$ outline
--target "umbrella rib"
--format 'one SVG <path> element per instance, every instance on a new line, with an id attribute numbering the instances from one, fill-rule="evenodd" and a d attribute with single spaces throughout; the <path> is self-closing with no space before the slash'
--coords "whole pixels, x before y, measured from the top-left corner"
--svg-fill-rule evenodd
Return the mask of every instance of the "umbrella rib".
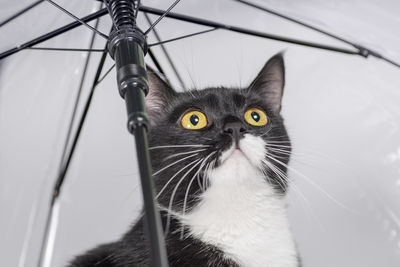
<path id="1" fill-rule="evenodd" d="M 395 66 L 400 68 L 400 63 L 398 63 L 386 57 L 383 57 L 382 55 L 381 59 Z"/>
<path id="2" fill-rule="evenodd" d="M 67 150 L 72 130 L 75 120 L 79 102 L 84 84 L 85 79 L 89 64 L 91 57 L 91 53 L 89 52 L 87 57 L 86 58 L 84 66 L 82 75 L 79 86 L 78 92 L 76 98 L 75 103 L 70 121 L 68 129 L 68 131 L 62 155 L 62 158 L 60 166 L 60 170 L 62 170 L 65 164 L 65 159 L 67 154 Z M 89 47 L 93 47 L 95 39 L 95 34 L 93 34 L 91 38 L 90 44 Z M 97 20 L 95 26 L 97 29 L 99 20 Z M 63 173 L 63 171 L 60 172 Z"/>
<path id="3" fill-rule="evenodd" d="M 166 74 L 164 70 L 160 64 L 158 60 L 154 54 L 151 48 L 148 48 L 148 53 L 151 59 L 155 65 L 157 69 L 157 70 L 163 77 L 167 83 L 167 84 L 171 85 L 171 83 Z"/>
<path id="4" fill-rule="evenodd" d="M 163 44 L 160 44 L 161 49 L 163 52 L 167 60 L 171 67 L 183 89 L 186 91 L 186 86 L 184 82 L 170 56 L 167 50 Z M 161 43 L 162 41 L 160 36 L 157 31 L 154 27 L 153 32 L 153 33 L 157 41 L 157 42 Z M 145 17 L 147 21 L 151 26 L 153 24 L 148 14 L 145 13 Z M 165 11 L 164 14 L 167 14 Z"/>
<path id="5" fill-rule="evenodd" d="M 155 65 L 158 71 L 165 76 L 165 72 L 157 59 L 154 54 L 151 48 L 149 46 L 148 51 L 148 53 L 151 59 Z"/>
<path id="6" fill-rule="evenodd" d="M 98 84 L 99 84 L 101 72 L 102 72 L 105 61 L 107 55 L 107 51 L 104 51 L 101 58 L 91 89 L 86 101 L 83 111 L 81 115 L 77 130 L 76 131 L 72 143 L 69 153 L 64 158 L 63 165 L 58 179 L 54 188 L 54 192 L 53 193 L 55 197 L 58 197 L 64 180 L 67 172 L 77 144 L 85 121 L 87 116 L 87 114 L 93 98 L 94 92 Z"/>
<path id="7" fill-rule="evenodd" d="M 69 124 L 68 130 L 61 157 L 58 176 L 53 189 L 49 211 L 47 215 L 45 230 L 42 242 L 38 266 L 42 266 L 48 264 L 51 256 L 51 246 L 53 245 L 51 239 L 51 232 L 54 222 L 55 211 L 57 207 L 57 200 L 60 194 L 61 190 L 63 184 L 78 140 L 84 119 L 80 121 L 77 132 L 74 137 L 70 150 L 67 152 L 70 139 L 78 107 L 79 100 L 80 100 L 83 87 L 91 56 L 91 53 L 89 52 L 84 64 L 84 67 L 77 94 L 71 118 Z M 93 47 L 96 35 L 97 34 L 93 33 L 90 40 L 89 48 Z M 103 62 L 107 54 L 107 50 L 104 50 L 102 58 L 100 62 L 99 69 Z M 99 19 L 97 19 L 95 26 L 97 28 L 99 24 Z M 90 106 L 85 106 L 85 111 Z"/>
<path id="8" fill-rule="evenodd" d="M 261 32 L 219 23 L 212 21 L 171 12 L 165 15 L 167 17 L 178 20 L 196 24 L 205 26 L 214 27 L 218 29 L 223 29 L 249 35 L 254 36 L 286 42 L 292 43 L 304 46 L 308 46 L 331 51 L 349 54 L 360 54 L 354 51 L 345 49 L 332 47 L 308 42 L 301 41 L 289 38 L 268 34 Z M 9 56 L 22 50 L 50 39 L 72 29 L 82 25 L 77 21 L 66 25 L 18 46 L 8 50 L 0 54 L 0 60 Z M 103 16 L 108 13 L 107 7 L 100 10 L 81 19 L 83 21 L 88 22 L 99 17 Z M 140 6 L 139 10 L 143 12 L 157 15 L 161 15 L 166 12 L 162 10 L 145 6 Z"/>
<path id="9" fill-rule="evenodd" d="M 324 50 L 342 53 L 346 54 L 357 55 L 364 57 L 373 56 L 381 59 L 397 67 L 400 67 L 400 64 L 395 62 L 394 61 L 383 56 L 376 52 L 369 49 L 363 47 L 359 47 L 356 51 L 338 47 L 332 46 L 306 41 L 281 36 L 244 28 L 226 24 L 224 24 L 213 21 L 191 16 L 185 15 L 178 13 L 169 12 L 166 16 L 167 17 L 177 20 L 205 26 L 213 27 L 243 34 L 289 43 L 304 46 L 316 48 Z M 164 13 L 164 11 L 159 9 L 146 6 L 140 6 L 140 11 L 151 14 L 160 15 Z"/>
<path id="10" fill-rule="evenodd" d="M 280 36 L 274 35 L 239 27 L 224 24 L 212 21 L 176 13 L 170 12 L 164 16 L 166 17 L 195 24 L 217 28 L 263 38 L 279 41 L 305 46 L 341 53 L 356 55 L 367 57 L 370 55 L 383 60 L 395 66 L 400 68 L 400 64 L 389 58 L 385 57 L 374 51 L 361 47 L 356 51 L 330 46 Z M 18 46 L 0 53 L 0 60 L 5 58 L 22 50 L 50 39 L 61 34 L 77 27 L 81 25 L 81 23 L 77 21 L 66 25 Z M 86 22 L 86 23 L 103 15 L 108 14 L 107 7 L 82 18 L 81 21 Z M 140 6 L 139 10 L 145 13 L 159 15 L 163 15 L 166 11 L 146 6 Z"/>
<path id="11" fill-rule="evenodd" d="M 148 47 L 156 46 L 159 45 L 164 44 L 175 41 L 198 35 L 199 35 L 210 32 L 217 30 L 217 28 L 213 28 L 209 29 L 197 32 L 190 34 L 189 34 L 174 38 L 165 40 L 160 42 L 153 43 L 148 45 Z"/>
<path id="12" fill-rule="evenodd" d="M 115 67 L 115 64 L 113 64 L 105 73 L 101 78 L 99 78 L 96 84 L 96 86 L 102 82 Z"/>
<path id="13" fill-rule="evenodd" d="M 37 50 L 54 51 L 58 51 L 75 52 L 103 52 L 106 50 L 102 49 L 92 49 L 74 48 L 63 48 L 45 47 L 29 47 L 25 49 L 32 50 Z"/>
<path id="14" fill-rule="evenodd" d="M 64 8 L 53 1 L 51 0 L 44 0 L 46 1 L 55 7 L 60 10 L 64 13 L 68 15 L 88 28 L 99 35 L 107 40 L 110 38 L 105 34 L 101 32 L 95 28 L 91 26 L 84 21 L 73 14 Z"/>
<path id="15" fill-rule="evenodd" d="M 51 200 L 49 212 L 47 216 L 46 226 L 45 231 L 46 236 L 42 244 L 42 248 L 40 259 L 38 266 L 43 266 L 42 264 L 45 260 L 45 251 L 47 244 L 47 239 L 52 226 L 52 223 L 54 211 L 61 189 L 73 155 L 84 123 L 93 97 L 94 91 L 96 87 L 97 81 L 103 67 L 107 54 L 106 50 L 102 56 L 98 68 L 93 84 L 91 91 L 86 101 L 83 113 L 81 116 L 77 131 L 75 133 L 72 145 L 70 150 L 66 161 L 61 170 L 53 189 L 52 199 Z"/>
<path id="16" fill-rule="evenodd" d="M 241 0 L 232 0 L 240 3 L 254 8 L 265 12 L 279 17 L 310 29 L 325 35 L 342 42 L 352 46 L 360 52 L 358 54 L 364 57 L 368 57 L 370 55 L 383 60 L 395 66 L 400 67 L 400 64 L 395 62 L 392 60 L 383 56 L 377 52 L 368 48 L 345 39 L 337 35 L 328 32 L 312 25 L 296 19 L 283 14 L 268 8 L 247 1 Z"/>
<path id="17" fill-rule="evenodd" d="M 181 1 L 179 0 L 175 0 L 166 11 L 162 13 L 160 17 L 153 23 L 150 26 L 145 32 L 144 34 L 147 35 L 164 17 L 168 15 L 173 8 Z"/>
<path id="18" fill-rule="evenodd" d="M 39 0 L 35 2 L 34 2 L 21 10 L 17 12 L 13 15 L 6 19 L 1 22 L 0 23 L 0 28 L 6 24 L 17 18 L 28 11 L 35 7 L 44 1 L 45 0 Z"/>
<path id="19" fill-rule="evenodd" d="M 61 34 L 73 29 L 82 25 L 80 22 L 76 21 L 73 22 L 52 31 L 38 37 L 27 42 L 17 46 L 13 48 L 0 53 L 0 60 L 5 58 L 20 51 L 28 48 L 48 40 Z M 107 8 L 104 8 L 84 17 L 80 19 L 85 22 L 89 22 L 100 17 L 105 15 L 108 14 Z"/>
<path id="20" fill-rule="evenodd" d="M 222 29 L 243 34 L 284 42 L 305 46 L 317 48 L 325 50 L 349 54 L 359 54 L 359 52 L 347 49 L 326 45 L 291 38 L 270 34 L 263 32 L 258 31 L 235 26 L 216 22 L 209 20 L 177 13 L 169 12 L 166 17 L 181 21 L 187 22 L 199 25 Z M 158 15 L 162 14 L 165 12 L 159 9 L 145 6 L 140 6 L 140 11 L 147 13 Z"/>
<path id="21" fill-rule="evenodd" d="M 325 31 L 309 24 L 293 18 L 278 12 L 250 2 L 242 0 L 232 0 L 243 4 L 263 11 L 274 15 L 280 17 L 284 19 L 300 25 L 318 32 L 338 40 L 355 47 L 356 48 L 357 48 L 353 43 L 341 37 L 331 33 Z"/>

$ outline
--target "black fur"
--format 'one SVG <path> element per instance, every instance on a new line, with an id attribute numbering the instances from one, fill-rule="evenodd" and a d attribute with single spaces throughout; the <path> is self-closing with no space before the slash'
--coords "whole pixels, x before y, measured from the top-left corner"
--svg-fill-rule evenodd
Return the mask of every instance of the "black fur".
<path id="1" fill-rule="evenodd" d="M 283 163 L 287 164 L 289 160 L 290 146 L 289 139 L 280 114 L 284 80 L 284 69 L 282 55 L 276 55 L 267 63 L 249 88 L 210 88 L 180 93 L 174 91 L 154 73 L 150 73 L 150 91 L 147 106 L 152 123 L 148 134 L 153 172 L 155 173 L 165 167 L 191 154 L 168 158 L 178 153 L 183 153 L 201 149 L 206 149 L 194 157 L 190 157 L 175 164 L 160 172 L 154 178 L 157 194 L 164 188 L 158 199 L 159 204 L 163 207 L 169 207 L 172 193 L 179 183 L 178 189 L 172 201 L 171 210 L 182 213 L 186 191 L 192 178 L 200 167 L 193 163 L 195 159 L 203 158 L 215 152 L 206 162 L 215 161 L 215 168 L 219 164 L 218 160 L 222 152 L 229 148 L 234 140 L 231 136 L 224 131 L 224 126 L 228 123 L 237 123 L 246 132 L 263 138 L 267 140 L 287 142 L 287 148 L 282 148 L 286 153 L 274 153 Z M 239 266 L 234 262 L 227 258 L 219 248 L 203 242 L 189 235 L 187 229 L 182 227 L 179 221 L 172 216 L 168 219 L 168 213 L 162 210 L 161 215 L 164 229 L 168 226 L 168 233 L 166 240 L 168 259 L 171 266 Z M 140 218 L 123 238 L 116 242 L 100 246 L 76 258 L 70 266 L 78 267 L 89 266 L 149 266 L 148 248 L 143 231 L 143 218 Z M 189 130 L 182 127 L 180 121 L 186 111 L 197 110 L 202 112 L 207 116 L 208 124 L 205 128 L 198 130 Z M 207 183 L 203 170 L 199 174 L 199 181 L 192 182 L 189 190 L 185 212 L 190 211 L 200 201 L 199 197 L 204 189 L 200 186 Z M 244 119 L 244 114 L 247 108 L 257 107 L 265 111 L 269 121 L 266 126 L 259 127 L 248 124 Z M 274 173 L 267 170 L 268 180 L 280 194 L 285 194 L 287 184 Z M 176 145 L 208 145 L 208 147 L 180 147 L 160 148 L 160 146 L 173 146 Z M 272 162 L 278 168 L 286 174 L 286 167 Z M 178 171 L 182 172 L 174 179 L 169 181 Z M 178 183 L 186 173 L 187 178 Z M 182 229 L 184 233 L 184 238 L 180 238 Z"/>

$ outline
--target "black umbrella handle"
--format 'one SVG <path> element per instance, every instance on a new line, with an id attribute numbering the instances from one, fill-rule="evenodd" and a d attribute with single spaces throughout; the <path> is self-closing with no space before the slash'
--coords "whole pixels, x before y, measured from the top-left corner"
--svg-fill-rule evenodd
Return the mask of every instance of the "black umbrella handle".
<path id="1" fill-rule="evenodd" d="M 144 98 L 148 91 L 148 82 L 144 58 L 147 51 L 146 35 L 136 26 L 136 17 L 140 2 L 137 0 L 107 0 L 106 4 L 113 21 L 114 29 L 110 36 L 108 49 L 111 56 L 115 61 L 116 65 L 118 88 L 121 96 L 125 99 L 128 115 L 128 129 L 135 137 L 137 157 L 140 174 L 143 195 L 145 216 L 145 230 L 150 246 L 150 258 L 151 266 L 158 267 L 167 267 L 168 263 L 164 240 L 162 232 L 160 215 L 156 205 L 152 175 L 150 158 L 148 150 L 147 129 L 149 123 L 145 110 L 145 105 Z"/>

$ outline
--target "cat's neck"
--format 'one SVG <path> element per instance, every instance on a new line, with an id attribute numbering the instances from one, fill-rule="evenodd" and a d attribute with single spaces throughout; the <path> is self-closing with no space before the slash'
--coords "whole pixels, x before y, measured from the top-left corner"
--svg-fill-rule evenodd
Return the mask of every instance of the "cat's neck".
<path id="1" fill-rule="evenodd" d="M 248 161 L 238 158 L 233 158 L 231 162 L 227 162 L 223 165 L 209 173 L 210 186 L 204 193 L 198 205 L 190 212 L 180 219 L 188 228 L 192 235 L 206 243 L 219 247 L 226 255 L 244 266 L 297 266 L 297 256 L 290 232 L 287 217 L 285 199 L 277 194 L 269 183 L 265 179 L 262 173 L 252 166 Z"/>

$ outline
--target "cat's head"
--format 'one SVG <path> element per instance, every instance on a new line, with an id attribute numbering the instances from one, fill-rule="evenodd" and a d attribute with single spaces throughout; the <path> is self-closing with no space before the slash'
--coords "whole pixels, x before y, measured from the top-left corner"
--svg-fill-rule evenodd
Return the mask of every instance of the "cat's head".
<path id="1" fill-rule="evenodd" d="M 286 168 L 290 155 L 290 142 L 280 114 L 284 83 L 284 64 L 282 55 L 278 54 L 271 58 L 261 70 L 253 82 L 247 88 L 227 88 L 223 87 L 192 90 L 185 92 L 176 92 L 170 86 L 151 70 L 149 72 L 150 90 L 146 100 L 146 106 L 151 122 L 149 133 L 150 150 L 158 200 L 162 206 L 180 210 L 184 207 L 189 208 L 193 206 L 199 198 L 213 183 L 208 174 L 226 164 L 246 164 L 248 170 L 262 173 L 261 178 L 277 193 L 284 194 L 287 186 L 286 175 Z M 229 161 L 235 159 L 234 163 Z"/>

